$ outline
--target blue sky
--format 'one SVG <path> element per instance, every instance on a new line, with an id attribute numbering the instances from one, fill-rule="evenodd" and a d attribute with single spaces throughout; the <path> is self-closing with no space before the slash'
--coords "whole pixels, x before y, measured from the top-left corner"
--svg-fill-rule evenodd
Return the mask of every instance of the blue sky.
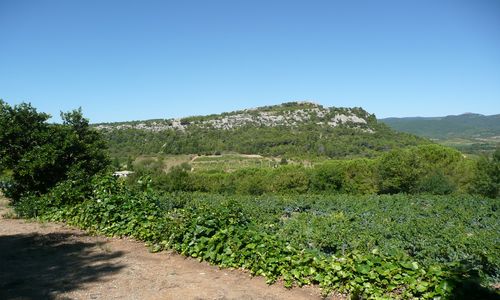
<path id="1" fill-rule="evenodd" d="M 93 122 L 164 118 L 214 113 L 296 100 L 311 100 L 327 106 L 361 106 L 379 117 L 398 116 L 434 116 L 469 112 L 500 114 L 500 0 L 319 1 L 217 1 L 44 1 L 0 0 L 0 97 L 9 103 L 30 102 L 40 110 L 57 116 L 59 112 L 82 107 L 85 115 Z"/>

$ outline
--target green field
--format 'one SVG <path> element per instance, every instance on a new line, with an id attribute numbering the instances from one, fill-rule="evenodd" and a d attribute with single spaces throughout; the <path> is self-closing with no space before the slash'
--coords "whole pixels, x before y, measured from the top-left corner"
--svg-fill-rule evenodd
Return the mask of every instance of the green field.
<path id="1" fill-rule="evenodd" d="M 101 178 L 93 183 L 94 193 L 92 197 L 78 204 L 56 207 L 48 205 L 47 199 L 56 199 L 66 194 L 67 188 L 63 186 L 55 189 L 45 197 L 26 199 L 16 206 L 18 214 L 37 217 L 46 220 L 63 221 L 94 232 L 115 236 L 130 236 L 148 243 L 153 251 L 169 249 L 225 267 L 249 269 L 253 274 L 267 276 L 269 283 L 283 278 L 285 285 L 319 284 L 326 294 L 333 290 L 371 298 L 469 298 L 474 295 L 480 295 L 482 299 L 494 299 L 498 296 L 490 286 L 498 282 L 500 271 L 499 243 L 500 239 L 499 206 L 498 200 L 471 196 L 419 196 L 398 195 L 388 196 L 310 195 L 282 196 L 229 196 L 195 193 L 160 194 L 146 187 L 143 191 L 133 190 L 111 178 Z"/>
<path id="2" fill-rule="evenodd" d="M 458 150 L 469 156 L 478 155 L 482 155 L 494 152 L 498 148 L 500 144 L 500 136 L 492 136 L 494 137 L 472 138 L 452 138 L 439 140 L 435 140 L 440 144 L 457 149 Z"/>
<path id="3" fill-rule="evenodd" d="M 311 166 L 318 163 L 325 161 L 325 159 L 305 160 L 307 159 L 284 159 L 281 157 L 266 157 L 259 155 L 253 155 L 233 153 L 225 153 L 218 155 L 186 155 L 182 154 L 178 155 L 167 155 L 163 154 L 155 155 L 141 155 L 134 159 L 132 167 L 143 170 L 160 170 L 164 172 L 168 172 L 174 167 L 184 164 L 189 164 L 189 169 L 193 172 L 216 171 L 233 172 L 241 169 L 250 168 L 274 168 L 284 164 L 291 165 Z M 126 168 L 126 164 L 119 167 Z"/>

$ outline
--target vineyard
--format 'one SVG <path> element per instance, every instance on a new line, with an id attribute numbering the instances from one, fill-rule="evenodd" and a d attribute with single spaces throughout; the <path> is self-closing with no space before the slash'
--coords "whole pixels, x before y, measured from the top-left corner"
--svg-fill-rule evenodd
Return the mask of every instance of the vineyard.
<path id="1" fill-rule="evenodd" d="M 16 206 L 19 214 L 51 221 L 62 221 L 98 233 L 114 236 L 129 236 L 147 242 L 153 252 L 169 249 L 224 267 L 248 269 L 252 274 L 266 276 L 270 284 L 281 278 L 286 286 L 316 284 L 321 286 L 325 294 L 335 290 L 365 298 L 405 298 L 468 297 L 469 293 L 480 294 L 484 298 L 499 296 L 482 286 L 497 282 L 500 268 L 499 249 L 500 230 L 498 200 L 468 196 L 357 196 L 339 195 L 275 196 L 226 196 L 196 193 L 160 194 L 149 188 L 146 178 L 136 190 L 111 177 L 98 177 L 93 180 L 93 196 L 77 205 L 51 206 L 63 197 L 79 197 L 67 194 L 72 190 L 68 183 L 61 184 L 41 198 L 26 198 Z"/>

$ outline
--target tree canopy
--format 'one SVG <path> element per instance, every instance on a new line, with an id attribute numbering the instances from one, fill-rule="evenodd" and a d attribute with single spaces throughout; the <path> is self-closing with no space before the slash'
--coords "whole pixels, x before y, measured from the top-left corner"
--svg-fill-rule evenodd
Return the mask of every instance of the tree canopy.
<path id="1" fill-rule="evenodd" d="M 10 170 L 10 176 L 8 184 L 4 186 L 4 192 L 15 201 L 28 194 L 42 194 L 60 182 L 68 179 L 84 181 L 109 166 L 109 160 L 105 151 L 105 143 L 100 134 L 89 126 L 88 120 L 84 118 L 80 109 L 65 113 L 61 113 L 63 124 L 52 124 L 47 122 L 51 115 L 39 112 L 29 104 L 25 103 L 12 106 L 0 99 L 0 171 Z"/>

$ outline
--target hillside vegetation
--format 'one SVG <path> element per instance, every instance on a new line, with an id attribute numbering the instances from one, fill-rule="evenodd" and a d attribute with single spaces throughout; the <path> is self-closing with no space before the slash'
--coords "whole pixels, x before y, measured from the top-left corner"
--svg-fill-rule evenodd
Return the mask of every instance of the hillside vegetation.
<path id="1" fill-rule="evenodd" d="M 140 121 L 103 124 L 94 124 L 95 128 L 99 129 L 108 141 L 111 155 L 123 161 L 129 156 L 135 157 L 142 154 L 211 154 L 225 152 L 234 152 L 246 154 L 258 154 L 268 156 L 313 157 L 338 158 L 343 157 L 371 157 L 388 150 L 412 145 L 429 143 L 428 140 L 404 133 L 394 131 L 384 124 L 377 122 L 375 116 L 360 108 L 326 108 L 317 104 L 306 102 L 291 102 L 278 105 L 225 113 L 219 115 L 199 116 L 180 119 Z"/>
<path id="2" fill-rule="evenodd" d="M 444 117 L 419 117 L 397 118 L 389 118 L 381 119 L 380 121 L 399 131 L 411 133 L 435 139 L 461 138 L 474 137 L 487 137 L 500 136 L 500 114 L 487 116 L 479 114 L 468 113 L 460 115 L 452 115 Z"/>
<path id="3" fill-rule="evenodd" d="M 396 118 L 389 118 L 379 120 L 397 131 L 405 132 L 436 140 L 441 143 L 458 149 L 465 152 L 470 153 L 492 152 L 500 143 L 500 114 L 487 116 L 479 114 L 466 113 L 461 115 L 441 117 L 432 117 L 428 118 L 422 117 Z"/>

